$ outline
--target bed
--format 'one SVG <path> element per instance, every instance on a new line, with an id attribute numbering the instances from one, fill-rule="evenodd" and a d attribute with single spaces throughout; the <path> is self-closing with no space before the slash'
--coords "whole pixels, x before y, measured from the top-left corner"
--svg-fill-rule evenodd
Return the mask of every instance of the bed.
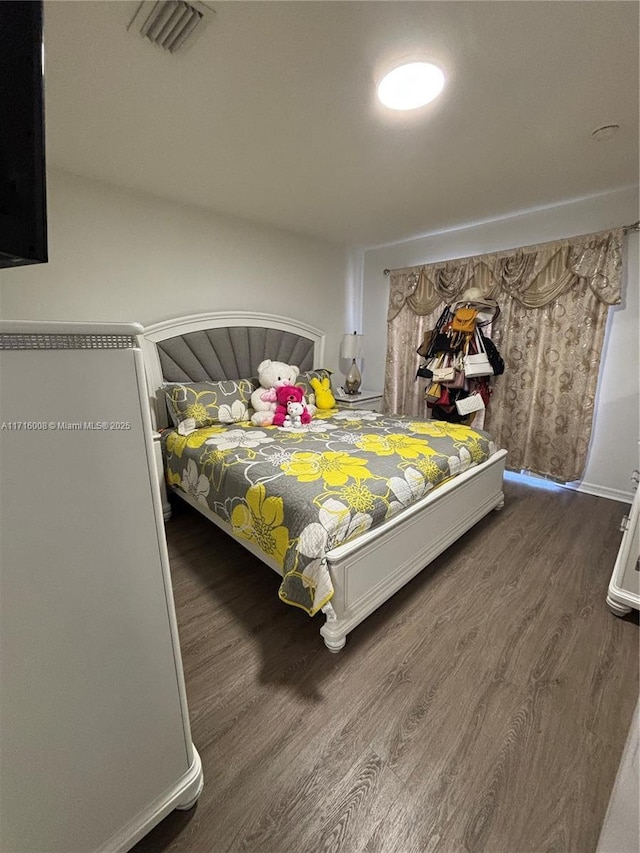
<path id="1" fill-rule="evenodd" d="M 166 519 L 170 514 L 166 487 L 220 527 L 281 576 L 280 599 L 314 614 L 322 610 L 326 618 L 320 632 L 329 651 L 338 652 L 344 647 L 347 634 L 484 516 L 505 504 L 502 489 L 506 452 L 494 447 L 490 435 L 464 427 L 358 410 L 319 412 L 305 431 L 253 426 L 244 419 L 238 399 L 224 404 L 224 422 L 209 423 L 186 436 L 178 434 L 168 412 L 166 389 L 178 397 L 214 383 L 226 393 L 228 384 L 247 401 L 258 363 L 266 358 L 299 365 L 302 376 L 324 364 L 325 335 L 318 329 L 293 319 L 250 312 L 224 312 L 176 318 L 146 328 L 142 342 Z"/>

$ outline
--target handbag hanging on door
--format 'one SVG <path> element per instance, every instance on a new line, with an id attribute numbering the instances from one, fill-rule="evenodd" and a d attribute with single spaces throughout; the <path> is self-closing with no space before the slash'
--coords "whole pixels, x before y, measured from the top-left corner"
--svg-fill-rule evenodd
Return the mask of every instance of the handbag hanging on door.
<path id="1" fill-rule="evenodd" d="M 453 379 L 445 381 L 441 380 L 448 387 L 454 389 L 461 389 L 465 387 L 466 381 L 466 376 L 464 370 L 463 358 L 461 354 L 457 354 L 453 356 L 452 365 L 454 369 L 454 375 Z"/>
<path id="2" fill-rule="evenodd" d="M 469 307 L 461 307 L 456 310 L 454 316 L 451 327 L 453 332 L 459 332 L 470 335 L 476 330 L 476 320 L 478 313 L 477 309 Z"/>
<path id="3" fill-rule="evenodd" d="M 435 366 L 431 367 L 434 382 L 444 382 L 453 381 L 455 377 L 455 369 L 452 363 L 452 357 L 448 354 L 443 354 L 439 359 L 439 363 Z"/>
<path id="4" fill-rule="evenodd" d="M 461 389 L 465 387 L 466 380 L 466 376 L 464 371 L 456 368 L 454 370 L 455 374 L 454 378 L 450 381 L 442 382 L 448 387 L 454 389 Z"/>
<path id="5" fill-rule="evenodd" d="M 505 364 L 497 348 L 491 339 L 487 337 L 480 331 L 479 332 L 486 352 L 494 374 L 496 376 L 503 375 L 505 368 Z"/>
<path id="6" fill-rule="evenodd" d="M 485 405 L 480 393 L 474 393 L 466 397 L 456 400 L 455 405 L 457 410 L 460 415 L 467 415 L 485 408 Z"/>
<path id="7" fill-rule="evenodd" d="M 423 335 L 423 341 L 416 351 L 421 357 L 428 359 L 440 351 L 436 344 L 438 338 L 441 342 L 443 338 L 440 334 L 444 327 L 450 323 L 452 316 L 448 304 L 441 313 L 433 329 L 425 331 Z"/>
<path id="8" fill-rule="evenodd" d="M 433 372 L 425 365 L 421 365 L 423 366 L 418 367 L 416 374 L 416 379 L 420 377 L 421 378 L 425 378 L 431 380 L 433 377 Z"/>
<path id="9" fill-rule="evenodd" d="M 488 407 L 492 391 L 490 386 L 488 377 L 482 377 L 473 381 L 472 393 L 477 393 L 481 396 L 486 409 Z"/>
<path id="10" fill-rule="evenodd" d="M 476 331 L 473 337 L 473 341 L 475 345 L 476 352 L 471 354 L 468 350 L 470 349 L 469 345 L 465 348 L 466 352 L 464 358 L 464 367 L 465 375 L 467 379 L 476 377 L 493 375 L 493 370 L 489 361 L 480 333 Z"/>
<path id="11" fill-rule="evenodd" d="M 424 332 L 423 336 L 423 340 L 421 344 L 416 351 L 421 357 L 426 358 L 428 355 L 430 349 L 431 343 L 435 333 L 435 329 L 431 329 Z"/>
<path id="12" fill-rule="evenodd" d="M 425 398 L 428 406 L 432 406 L 437 403 L 441 396 L 442 392 L 442 388 L 441 384 L 436 382 L 432 382 L 427 389 L 425 393 Z"/>

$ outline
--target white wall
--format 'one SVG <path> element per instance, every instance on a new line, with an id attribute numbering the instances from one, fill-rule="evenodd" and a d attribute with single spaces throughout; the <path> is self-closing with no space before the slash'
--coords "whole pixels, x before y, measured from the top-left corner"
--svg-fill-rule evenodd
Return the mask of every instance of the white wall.
<path id="1" fill-rule="evenodd" d="M 341 373 L 337 354 L 342 333 L 357 328 L 365 333 L 364 385 L 368 388 L 383 387 L 388 283 L 381 270 L 510 248 L 619 226 L 638 219 L 638 192 L 635 188 L 365 251 L 362 278 L 354 270 L 353 258 L 347 267 L 344 248 L 114 187 L 51 170 L 48 178 L 50 263 L 2 271 L 0 282 L 0 314 L 7 319 L 132 320 L 147 324 L 182 313 L 243 308 L 288 315 L 314 324 L 327 332 L 326 366 Z M 610 309 L 592 443 L 582 487 L 617 497 L 630 494 L 629 472 L 638 465 L 639 410 L 638 369 L 639 302 L 638 295 L 638 234 L 629 235 L 622 305 Z"/>
<path id="2" fill-rule="evenodd" d="M 49 264 L 4 270 L 0 284 L 0 311 L 4 319 L 137 321 L 145 325 L 176 315 L 227 309 L 248 309 L 289 316 L 313 324 L 327 333 L 326 366 L 337 371 L 339 342 L 344 328 L 345 248 L 168 201 L 52 170 L 48 176 Z"/>
<path id="3" fill-rule="evenodd" d="M 383 387 L 389 278 L 383 275 L 383 268 L 392 269 L 500 250 L 608 229 L 631 223 L 638 219 L 639 200 L 637 186 L 604 195 L 406 241 L 365 251 L 362 300 L 363 306 L 362 326 L 365 337 L 365 357 L 363 371 L 367 387 Z M 638 441 L 640 437 L 638 372 L 639 308 L 638 285 L 639 277 L 638 232 L 628 235 L 622 305 L 610 309 L 600 376 L 593 435 L 587 464 L 581 488 L 611 497 L 630 498 L 631 490 L 629 475 L 638 465 Z"/>

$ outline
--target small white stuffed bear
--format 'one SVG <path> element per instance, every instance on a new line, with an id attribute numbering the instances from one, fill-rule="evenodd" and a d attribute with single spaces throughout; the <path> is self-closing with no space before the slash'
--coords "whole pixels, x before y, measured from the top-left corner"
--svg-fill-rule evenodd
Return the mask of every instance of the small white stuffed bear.
<path id="1" fill-rule="evenodd" d="M 289 401 L 287 404 L 287 414 L 284 425 L 296 428 L 302 428 L 302 416 L 306 409 L 306 405 L 300 402 Z"/>
<path id="2" fill-rule="evenodd" d="M 297 366 L 267 359 L 261 362 L 258 367 L 258 378 L 261 386 L 251 394 L 251 405 L 254 410 L 251 421 L 255 426 L 267 426 L 272 425 L 277 403 L 276 388 L 285 385 L 295 385 L 295 381 L 300 372 Z"/>

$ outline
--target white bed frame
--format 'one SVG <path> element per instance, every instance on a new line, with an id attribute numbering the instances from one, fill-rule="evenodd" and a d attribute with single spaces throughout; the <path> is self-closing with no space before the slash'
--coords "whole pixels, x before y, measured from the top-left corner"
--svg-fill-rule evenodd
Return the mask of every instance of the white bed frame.
<path id="1" fill-rule="evenodd" d="M 335 590 L 334 598 L 323 610 L 327 620 L 320 630 L 328 650 L 339 652 L 346 644 L 346 635 L 490 511 L 504 506 L 502 486 L 507 452 L 501 449 L 485 462 L 457 476 L 388 521 L 350 542 L 335 548 L 326 555 Z M 294 320 L 274 315 L 262 315 L 251 312 L 198 314 L 163 322 L 146 328 L 142 342 L 152 414 L 157 429 L 167 426 L 166 404 L 160 391 L 163 380 L 156 343 L 189 332 L 223 327 L 254 326 L 289 331 L 314 341 L 314 365 L 321 368 L 324 363 L 324 335 L 320 330 Z M 250 542 L 235 536 L 230 526 L 206 507 L 175 488 L 175 493 L 281 575 L 281 569 Z M 163 494 L 164 515 L 167 519 L 171 512 L 166 493 L 158 433 L 156 435 L 156 455 Z"/>

